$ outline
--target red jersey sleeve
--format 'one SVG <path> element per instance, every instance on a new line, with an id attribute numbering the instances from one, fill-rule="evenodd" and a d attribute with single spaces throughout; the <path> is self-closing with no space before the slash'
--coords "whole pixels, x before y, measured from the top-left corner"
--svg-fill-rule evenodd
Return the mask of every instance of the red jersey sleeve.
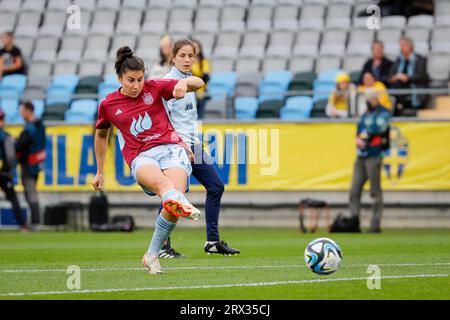
<path id="1" fill-rule="evenodd" d="M 172 93 L 175 86 L 178 82 L 178 80 L 176 79 L 158 79 L 156 80 L 152 80 L 154 85 L 158 88 L 162 97 L 167 101 L 173 98 L 173 97 Z"/>
<path id="2" fill-rule="evenodd" d="M 106 129 L 111 127 L 111 124 L 108 119 L 107 116 L 105 109 L 105 100 L 103 100 L 100 104 L 98 110 L 98 118 L 96 124 L 96 129 Z"/>

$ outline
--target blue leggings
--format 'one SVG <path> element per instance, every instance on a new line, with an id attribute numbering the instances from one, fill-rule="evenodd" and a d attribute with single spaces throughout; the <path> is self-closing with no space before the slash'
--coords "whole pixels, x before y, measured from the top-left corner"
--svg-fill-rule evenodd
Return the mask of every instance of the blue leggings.
<path id="1" fill-rule="evenodd" d="M 195 161 L 192 165 L 192 174 L 205 188 L 207 192 L 205 206 L 205 215 L 206 225 L 207 241 L 219 241 L 220 239 L 218 227 L 218 223 L 221 203 L 221 198 L 224 191 L 224 185 L 217 172 L 208 153 L 205 152 L 202 147 L 202 157 L 203 161 Z M 161 204 L 159 212 L 163 209 Z M 195 160 L 199 160 L 197 154 Z M 192 146 L 192 151 L 195 151 Z"/>

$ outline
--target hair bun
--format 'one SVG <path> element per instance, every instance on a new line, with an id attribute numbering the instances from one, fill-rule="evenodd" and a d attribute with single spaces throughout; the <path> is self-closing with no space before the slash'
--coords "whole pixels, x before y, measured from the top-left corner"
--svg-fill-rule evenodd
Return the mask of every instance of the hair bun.
<path id="1" fill-rule="evenodd" d="M 117 60 L 123 60 L 127 58 L 131 58 L 134 54 L 130 47 L 126 46 L 119 48 L 116 53 Z"/>

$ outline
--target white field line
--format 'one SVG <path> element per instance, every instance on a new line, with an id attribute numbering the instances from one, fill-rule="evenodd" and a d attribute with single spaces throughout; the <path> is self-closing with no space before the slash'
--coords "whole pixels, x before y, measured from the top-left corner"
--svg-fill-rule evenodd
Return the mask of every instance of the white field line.
<path id="1" fill-rule="evenodd" d="M 380 279 L 396 279 L 419 278 L 448 277 L 448 274 L 420 274 L 418 275 L 388 276 L 374 277 L 365 277 L 343 278 L 298 280 L 265 282 L 247 283 L 226 284 L 216 285 L 204 285 L 182 286 L 156 287 L 128 288 L 93 289 L 87 290 L 44 291 L 32 292 L 20 292 L 0 293 L 0 296 L 26 296 L 49 295 L 79 294 L 94 293 L 134 292 L 152 291 L 175 290 L 198 289 L 226 288 L 237 287 L 252 287 L 269 286 L 286 285 L 299 284 L 320 283 L 335 282 L 356 281 Z"/>
<path id="2" fill-rule="evenodd" d="M 221 269 L 256 269 L 295 268 L 306 268 L 306 265 L 267 265 L 263 266 L 255 265 L 249 266 L 199 266 L 177 267 L 165 267 L 164 270 L 198 270 Z M 351 267 L 366 267 L 370 265 L 376 265 L 382 267 L 394 267 L 423 266 L 450 266 L 450 261 L 445 263 L 406 263 L 402 264 L 355 264 L 347 265 L 343 264 L 342 267 L 346 268 Z M 0 269 L 0 273 L 35 273 L 58 272 L 67 272 L 67 269 Z M 140 267 L 125 267 L 123 268 L 80 268 L 80 271 L 96 272 L 103 271 L 139 271 L 146 270 L 146 268 Z"/>

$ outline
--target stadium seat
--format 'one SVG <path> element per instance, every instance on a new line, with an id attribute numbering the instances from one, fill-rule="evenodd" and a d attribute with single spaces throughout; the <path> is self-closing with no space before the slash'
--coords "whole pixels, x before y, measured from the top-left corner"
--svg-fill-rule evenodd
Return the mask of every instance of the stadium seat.
<path id="1" fill-rule="evenodd" d="M 41 20 L 41 12 L 21 11 L 18 16 L 16 29 L 14 31 L 14 36 L 17 37 L 23 36 L 26 37 L 36 37 Z"/>
<path id="2" fill-rule="evenodd" d="M 13 30 L 15 25 L 16 25 L 16 15 L 11 13 L 7 12 L 0 11 L 0 32 L 8 31 L 9 30 Z"/>
<path id="3" fill-rule="evenodd" d="M 317 75 L 313 72 L 296 72 L 293 77 L 289 85 L 289 90 L 292 91 L 312 90 L 312 88 L 313 82 Z"/>
<path id="4" fill-rule="evenodd" d="M 81 77 L 94 76 L 100 76 L 103 74 L 103 70 L 104 68 L 103 63 L 95 61 L 81 61 L 79 65 L 78 75 Z"/>
<path id="5" fill-rule="evenodd" d="M 244 57 L 263 58 L 265 50 L 266 45 L 268 40 L 268 34 L 265 32 L 253 31 L 249 31 L 244 34 L 241 48 L 239 51 L 239 56 Z"/>
<path id="6" fill-rule="evenodd" d="M 432 29 L 434 24 L 434 17 L 430 15 L 420 14 L 422 15 L 417 15 L 409 17 L 408 20 L 408 26 L 407 30 L 410 28 L 421 28 Z"/>
<path id="7" fill-rule="evenodd" d="M 227 105 L 227 101 L 225 100 L 215 100 L 211 99 L 206 102 L 204 113 L 204 119 L 222 119 L 227 118 L 227 112 L 228 114 Z"/>
<path id="8" fill-rule="evenodd" d="M 294 57 L 290 59 L 289 64 L 289 70 L 294 73 L 299 71 L 312 72 L 314 71 L 314 67 L 315 59 L 310 57 Z"/>
<path id="9" fill-rule="evenodd" d="M 79 76 L 76 74 L 63 74 L 55 76 L 54 75 L 51 85 L 62 86 L 67 88 L 72 92 L 74 92 L 79 81 Z"/>
<path id="10" fill-rule="evenodd" d="M 77 94 L 96 94 L 98 90 L 98 87 L 102 80 L 102 77 L 98 75 L 97 76 L 93 75 L 95 76 L 88 76 L 80 78 L 80 80 L 77 86 L 76 91 Z"/>
<path id="11" fill-rule="evenodd" d="M 234 92 L 237 81 L 237 76 L 235 72 L 213 72 L 211 75 L 210 80 L 208 84 L 207 90 L 213 100 L 221 100 L 232 96 Z"/>
<path id="12" fill-rule="evenodd" d="M 27 81 L 27 77 L 26 75 L 18 74 L 14 74 L 10 75 L 5 75 L 1 81 L 0 84 L 3 86 L 5 86 L 13 88 L 20 94 L 24 92 L 26 85 Z"/>
<path id="13" fill-rule="evenodd" d="M 245 28 L 244 20 L 246 12 L 246 8 L 244 6 L 240 6 L 235 3 L 237 5 L 229 6 L 225 6 L 222 10 L 220 21 L 220 27 L 222 31 L 238 31 L 242 32 Z M 240 2 L 243 3 L 244 1 Z M 238 2 L 240 1 L 235 1 Z"/>
<path id="14" fill-rule="evenodd" d="M 24 58 L 26 62 L 30 59 L 34 46 L 34 39 L 29 37 L 20 37 L 16 36 L 18 37 L 14 37 L 14 41 L 15 45 L 19 47 Z M 1 30 L 1 25 L 0 28 Z"/>
<path id="15" fill-rule="evenodd" d="M 42 118 L 45 121 L 64 121 L 65 111 L 69 109 L 69 104 L 67 103 L 55 103 L 46 105 Z"/>
<path id="16" fill-rule="evenodd" d="M 336 83 L 336 76 L 340 73 L 344 71 L 340 69 L 330 69 L 320 73 L 318 78 L 314 80 L 313 84 L 313 88 L 314 94 L 313 99 L 315 103 L 319 100 L 324 99 L 328 99 L 328 96 L 335 87 Z"/>
<path id="17" fill-rule="evenodd" d="M 235 69 L 237 73 L 259 73 L 260 69 L 261 62 L 260 59 L 252 58 L 240 58 L 236 60 L 236 65 Z"/>
<path id="18" fill-rule="evenodd" d="M 223 72 L 230 71 L 234 69 L 234 61 L 233 59 L 225 58 L 214 58 L 211 63 L 213 72 Z"/>
<path id="19" fill-rule="evenodd" d="M 56 58 L 56 54 L 59 44 L 59 39 L 55 37 L 51 36 L 45 36 L 37 38 L 34 51 L 32 58 L 33 60 L 38 61 L 54 62 Z"/>
<path id="20" fill-rule="evenodd" d="M 47 6 L 47 10 L 52 10 L 65 11 L 67 7 L 71 5 L 71 0 L 48 0 Z"/>
<path id="21" fill-rule="evenodd" d="M 259 90 L 260 94 L 259 101 L 262 102 L 267 100 L 284 99 L 287 90 L 292 77 L 291 72 L 286 70 L 280 70 L 278 71 L 272 71 L 267 73 L 264 78 L 260 83 Z"/>
<path id="22" fill-rule="evenodd" d="M 157 36 L 159 38 L 161 33 L 162 34 L 165 32 L 166 28 L 169 11 L 168 8 L 160 7 L 162 8 L 154 7 L 156 8 L 146 9 L 143 22 L 141 32 L 147 32 L 158 33 Z M 146 44 L 150 46 L 152 42 Z"/>
<path id="23" fill-rule="evenodd" d="M 286 100 L 286 104 L 280 109 L 280 119 L 287 120 L 302 120 L 310 118 L 310 114 L 313 106 L 312 98 L 305 96 L 300 96 L 298 97 L 290 97 Z"/>
<path id="24" fill-rule="evenodd" d="M 343 70 L 345 70 L 350 73 L 353 72 L 357 71 L 361 71 L 364 65 L 364 64 L 367 60 L 367 56 L 359 55 L 347 55 L 343 60 L 343 67 L 342 65 Z"/>
<path id="25" fill-rule="evenodd" d="M 66 20 L 66 14 L 65 10 L 63 11 L 45 11 L 43 14 L 43 22 L 39 30 L 39 35 L 43 36 L 46 35 L 56 37 L 61 37 L 63 33 Z"/>
<path id="26" fill-rule="evenodd" d="M 93 99 L 79 99 L 81 100 L 76 100 L 71 103 L 70 109 L 66 110 L 64 117 L 66 122 L 73 123 L 92 123 L 95 115 L 97 111 L 97 101 Z"/>
<path id="27" fill-rule="evenodd" d="M 328 99 L 321 99 L 316 101 L 315 100 L 313 108 L 311 111 L 311 118 L 325 118 L 326 116 L 325 110 L 328 103 Z"/>
<path id="28" fill-rule="evenodd" d="M 21 6 L 21 1 L 9 0 L 4 0 L 0 2 L 0 11 L 8 12 L 13 13 L 18 12 Z"/>
<path id="29" fill-rule="evenodd" d="M 248 8 L 247 15 L 247 31 L 270 31 L 271 27 L 271 20 L 273 8 L 266 4 L 255 4 L 252 0 L 252 6 Z M 273 3 L 270 4 L 273 5 Z"/>
<path id="30" fill-rule="evenodd" d="M 54 64 L 53 75 L 56 76 L 70 74 L 77 74 L 78 67 L 78 63 L 77 62 L 65 61 L 61 61 Z"/>
<path id="31" fill-rule="evenodd" d="M 406 18 L 405 16 L 397 15 L 393 15 L 389 16 L 386 16 L 382 17 L 381 22 L 382 29 L 383 28 L 389 28 L 404 29 L 406 25 Z"/>
<path id="32" fill-rule="evenodd" d="M 281 99 L 276 99 L 272 100 L 266 100 L 261 103 L 256 113 L 256 118 L 279 118 L 280 114 L 280 109 L 282 108 L 283 104 L 283 100 Z"/>
<path id="33" fill-rule="evenodd" d="M 104 81 L 99 84 L 98 87 L 98 103 L 99 103 L 109 94 L 113 92 L 118 89 L 121 85 L 119 81 L 117 80 L 117 76 L 115 75 L 109 75 L 105 77 L 104 76 Z"/>
<path id="34" fill-rule="evenodd" d="M 32 63 L 31 63 L 28 69 L 29 78 L 28 81 L 28 86 L 31 87 L 46 88 L 48 84 L 51 79 L 52 66 L 50 63 L 46 62 L 34 62 Z"/>
<path id="35" fill-rule="evenodd" d="M 97 111 L 97 101 L 94 99 L 80 99 L 72 102 L 69 110 L 80 112 L 82 112 L 88 115 L 94 115 Z"/>
<path id="36" fill-rule="evenodd" d="M 269 45 L 267 49 L 266 56 L 271 57 L 289 57 L 291 52 L 292 47 L 294 42 L 294 33 L 290 31 L 273 31 L 270 35 Z"/>
<path id="37" fill-rule="evenodd" d="M 262 71 L 265 75 L 266 74 L 273 71 L 280 70 L 285 70 L 287 67 L 287 59 L 275 57 L 271 57 L 273 58 L 267 58 L 262 61 Z"/>
<path id="38" fill-rule="evenodd" d="M 19 99 L 9 98 L 4 98 L 0 96 L 0 107 L 5 113 L 5 118 L 7 123 L 17 123 L 17 119 L 20 118 L 19 109 L 19 103 L 20 105 Z"/>
<path id="39" fill-rule="evenodd" d="M 34 107 L 34 113 L 38 119 L 42 118 L 45 108 L 45 104 L 44 100 L 36 99 L 32 99 L 31 101 Z"/>
<path id="40" fill-rule="evenodd" d="M 70 36 L 66 36 L 62 39 L 60 51 L 58 52 L 57 59 L 60 60 L 68 59 L 71 60 L 78 60 L 82 55 L 85 43 L 85 37 L 78 35 L 74 35 Z"/>
<path id="41" fill-rule="evenodd" d="M 427 69 L 429 73 L 431 79 L 434 84 L 432 83 L 433 86 L 447 87 L 447 83 L 449 79 L 450 67 L 450 54 L 436 54 L 432 53 L 427 60 Z"/>
<path id="42" fill-rule="evenodd" d="M 47 94 L 46 103 L 47 105 L 59 103 L 69 104 L 72 98 L 73 91 L 69 88 L 65 86 L 61 85 L 54 84 L 50 84 L 47 90 Z"/>
<path id="43" fill-rule="evenodd" d="M 253 119 L 256 117 L 256 113 L 258 109 L 258 99 L 255 97 L 239 97 L 235 99 L 234 107 L 235 111 L 236 119 Z"/>
<path id="44" fill-rule="evenodd" d="M 238 97 L 257 97 L 259 88 L 258 85 L 261 80 L 261 74 L 258 72 L 244 72 L 238 74 L 237 82 L 235 90 L 235 95 Z"/>
<path id="45" fill-rule="evenodd" d="M 297 4 L 294 5 L 278 3 L 274 10 L 273 23 L 273 29 L 283 31 L 281 30 L 288 31 L 296 31 L 298 27 L 298 16 L 299 10 Z"/>

